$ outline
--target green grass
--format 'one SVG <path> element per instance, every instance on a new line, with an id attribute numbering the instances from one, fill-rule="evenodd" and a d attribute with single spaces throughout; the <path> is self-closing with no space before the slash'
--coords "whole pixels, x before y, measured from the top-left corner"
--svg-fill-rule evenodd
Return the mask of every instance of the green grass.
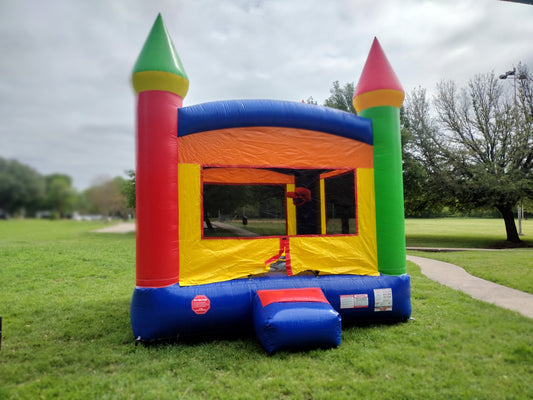
<path id="1" fill-rule="evenodd" d="M 437 218 L 433 219 L 406 219 L 405 225 L 406 233 L 406 241 L 408 247 L 450 247 L 479 248 L 500 248 L 513 247 L 506 240 L 506 234 L 503 219 L 458 218 Z M 525 235 L 521 237 L 524 246 L 533 247 L 533 220 L 522 220 L 522 230 Z"/>
<path id="2" fill-rule="evenodd" d="M 297 353 L 282 353 L 269 357 L 254 337 L 246 337 L 234 340 L 214 340 L 145 347 L 134 345 L 129 320 L 129 302 L 135 282 L 135 242 L 133 234 L 114 235 L 88 233 L 102 224 L 55 221 L 12 221 L 0 221 L 0 314 L 3 318 L 3 338 L 0 353 L 0 399 L 66 398 L 71 399 L 348 399 L 360 398 L 417 399 L 521 399 L 533 396 L 533 321 L 518 314 L 476 300 L 425 278 L 414 264 L 407 265 L 412 281 L 413 320 L 402 324 L 361 327 L 345 327 L 340 348 Z"/>

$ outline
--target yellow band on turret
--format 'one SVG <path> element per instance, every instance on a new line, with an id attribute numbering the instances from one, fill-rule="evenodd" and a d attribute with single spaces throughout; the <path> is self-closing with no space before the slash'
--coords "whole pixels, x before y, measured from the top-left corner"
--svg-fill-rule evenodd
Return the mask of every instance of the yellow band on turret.
<path id="1" fill-rule="evenodd" d="M 400 108 L 403 102 L 405 96 L 403 91 L 394 90 L 390 89 L 382 89 L 369 92 L 363 93 L 353 98 L 353 105 L 357 112 L 373 107 L 382 106 L 392 106 Z"/>
<path id="2" fill-rule="evenodd" d="M 138 93 L 150 90 L 158 90 L 171 92 L 177 94 L 183 99 L 188 92 L 189 82 L 187 79 L 173 73 L 162 71 L 141 71 L 133 74 L 132 78 L 132 82 L 135 92 Z"/>

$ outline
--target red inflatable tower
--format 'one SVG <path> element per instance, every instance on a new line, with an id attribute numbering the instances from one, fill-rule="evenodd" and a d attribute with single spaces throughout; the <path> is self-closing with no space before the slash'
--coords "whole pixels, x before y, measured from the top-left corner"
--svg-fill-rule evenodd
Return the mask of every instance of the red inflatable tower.
<path id="1" fill-rule="evenodd" d="M 138 96 L 137 111 L 136 188 L 136 206 L 137 228 L 136 258 L 137 268 L 136 284 L 140 287 L 161 287 L 171 285 L 179 281 L 178 234 L 178 174 L 177 135 L 178 113 L 188 89 L 189 81 L 166 28 L 160 15 L 158 15 L 133 69 L 132 84 Z"/>

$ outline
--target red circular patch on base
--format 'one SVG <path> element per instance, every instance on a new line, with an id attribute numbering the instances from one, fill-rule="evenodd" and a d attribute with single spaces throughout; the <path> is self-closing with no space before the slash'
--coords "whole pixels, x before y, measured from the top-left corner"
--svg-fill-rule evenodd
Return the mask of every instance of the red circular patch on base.
<path id="1" fill-rule="evenodd" d="M 205 314 L 210 308 L 210 300 L 204 295 L 197 295 L 191 302 L 191 309 L 197 314 Z"/>

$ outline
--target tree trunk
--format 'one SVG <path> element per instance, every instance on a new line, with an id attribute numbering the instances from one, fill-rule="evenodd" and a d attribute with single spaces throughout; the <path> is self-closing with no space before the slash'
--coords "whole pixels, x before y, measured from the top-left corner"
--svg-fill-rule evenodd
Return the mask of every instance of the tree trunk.
<path id="1" fill-rule="evenodd" d="M 209 231 L 213 233 L 215 231 L 209 218 L 206 210 L 204 210 L 204 221 L 206 224 Z"/>
<path id="2" fill-rule="evenodd" d="M 504 220 L 505 224 L 507 237 L 507 241 L 514 243 L 520 243 L 521 241 L 519 237 L 517 229 L 515 224 L 514 215 L 512 208 L 507 206 L 497 206 L 498 211 L 500 212 Z"/>

